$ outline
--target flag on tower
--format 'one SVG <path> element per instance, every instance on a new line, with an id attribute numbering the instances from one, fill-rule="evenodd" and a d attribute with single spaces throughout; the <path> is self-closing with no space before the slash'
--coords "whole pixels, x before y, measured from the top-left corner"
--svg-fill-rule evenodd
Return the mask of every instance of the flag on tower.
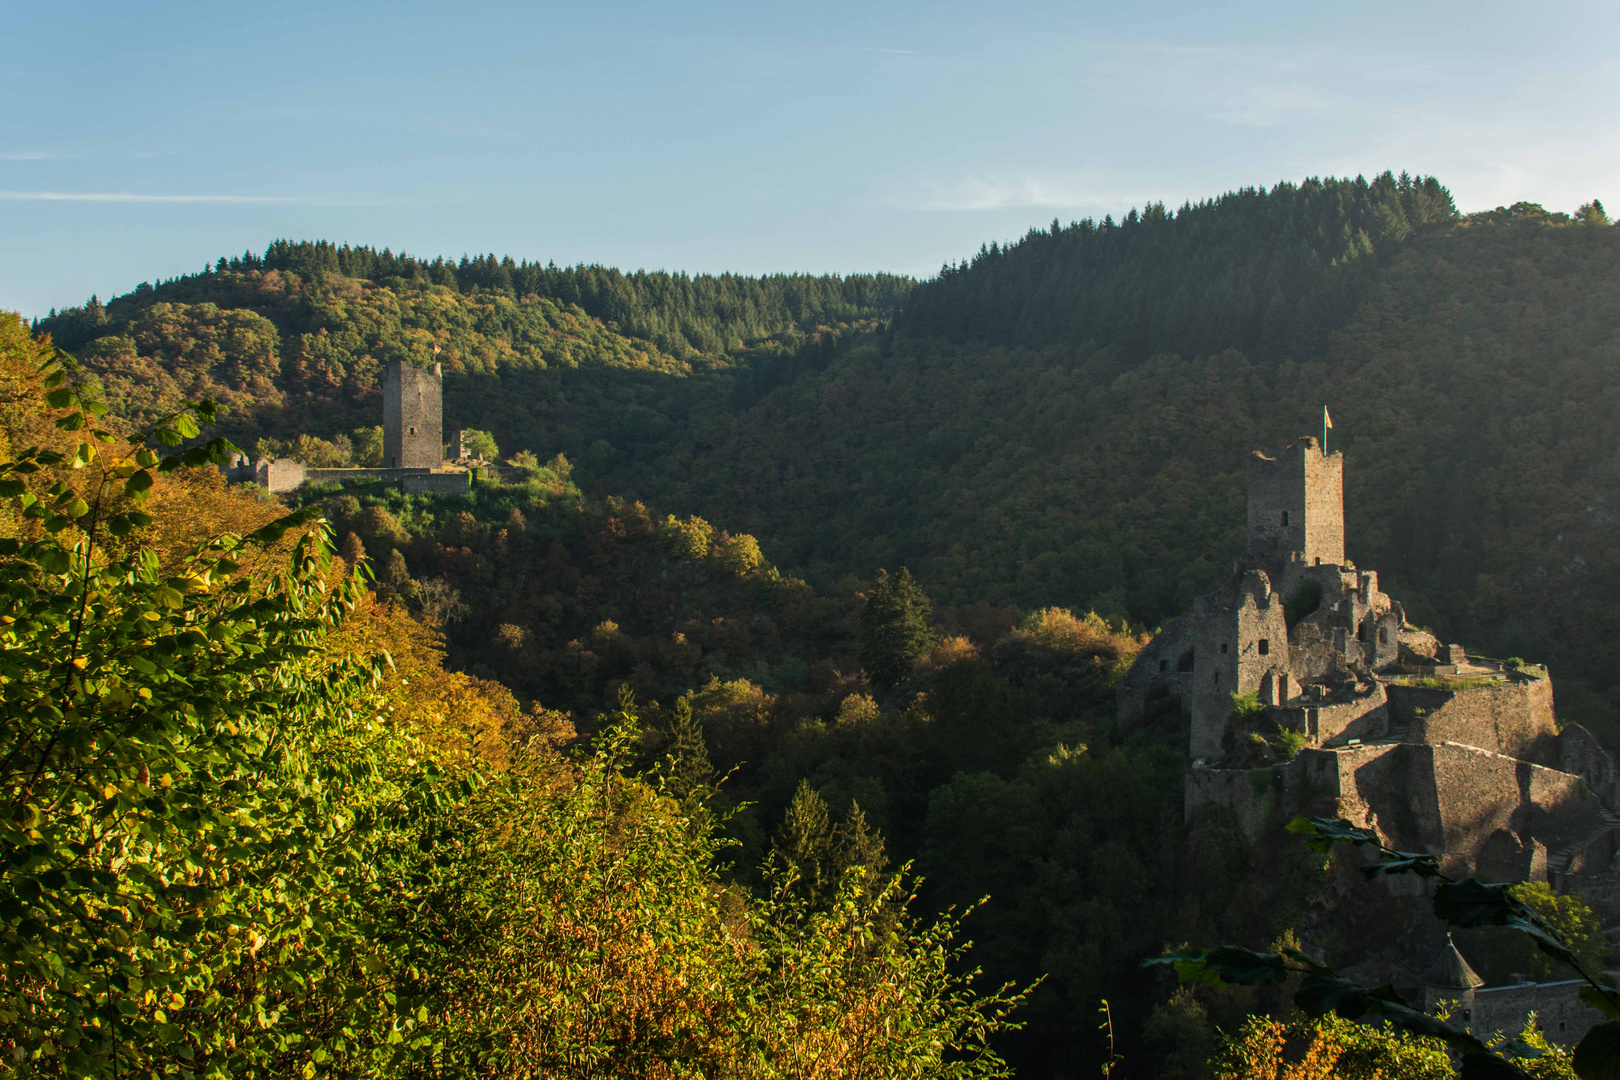
<path id="1" fill-rule="evenodd" d="M 1330 429 L 1334 427 L 1327 407 L 1324 405 L 1324 420 L 1325 428 Z"/>

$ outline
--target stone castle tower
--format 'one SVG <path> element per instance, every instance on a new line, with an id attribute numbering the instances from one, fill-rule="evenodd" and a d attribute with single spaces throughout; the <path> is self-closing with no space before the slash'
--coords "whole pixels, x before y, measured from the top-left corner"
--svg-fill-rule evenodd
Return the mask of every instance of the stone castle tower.
<path id="1" fill-rule="evenodd" d="M 1346 713 L 1366 712 L 1383 706 L 1384 691 L 1366 677 L 1396 661 L 1405 619 L 1400 606 L 1378 590 L 1377 574 L 1345 566 L 1343 453 L 1325 454 L 1316 439 L 1307 435 L 1272 457 L 1256 451 L 1248 463 L 1248 546 L 1224 588 L 1196 600 L 1191 611 L 1175 621 L 1147 648 L 1119 687 L 1125 716 L 1138 715 L 1152 692 L 1166 690 L 1178 697 L 1191 716 L 1191 753 L 1196 759 L 1219 760 L 1229 751 L 1228 721 L 1235 694 L 1256 693 L 1262 705 L 1306 710 L 1301 732 L 1314 739 L 1323 737 L 1315 695 L 1344 692 L 1354 699 Z"/>
<path id="2" fill-rule="evenodd" d="M 384 468 L 438 469 L 443 462 L 442 422 L 442 367 L 436 362 L 431 369 L 416 368 L 402 362 L 396 362 L 385 366 L 383 383 L 384 441 Z"/>
<path id="3" fill-rule="evenodd" d="M 1343 453 L 1325 454 L 1311 437 L 1296 442 L 1275 459 L 1256 451 L 1250 458 L 1248 472 L 1249 555 L 1280 562 L 1297 552 L 1305 565 L 1341 565 L 1344 561 Z"/>

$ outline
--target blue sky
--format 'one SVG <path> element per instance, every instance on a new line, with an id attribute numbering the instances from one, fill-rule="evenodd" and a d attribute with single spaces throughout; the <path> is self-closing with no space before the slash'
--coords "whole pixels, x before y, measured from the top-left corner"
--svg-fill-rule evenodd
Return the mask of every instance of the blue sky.
<path id="1" fill-rule="evenodd" d="M 1040 223 L 1121 212 L 1151 199 L 1175 205 L 1245 185 L 1403 168 L 1440 177 L 1466 211 L 1529 199 L 1562 211 L 1606 194 L 1620 204 L 1620 141 L 1608 116 L 1620 86 L 1612 13 L 1596 4 L 1250 3 L 828 3 L 318 4 L 232 5 L 18 4 L 8 9 L 0 78 L 0 306 L 33 315 L 177 274 L 280 237 L 374 244 L 423 255 L 492 252 L 523 258 L 697 271 L 896 271 L 920 274 Z"/>

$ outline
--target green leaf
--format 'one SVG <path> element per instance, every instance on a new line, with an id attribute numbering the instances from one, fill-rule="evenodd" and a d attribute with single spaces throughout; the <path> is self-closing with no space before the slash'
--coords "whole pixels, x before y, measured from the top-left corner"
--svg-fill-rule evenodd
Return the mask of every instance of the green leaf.
<path id="1" fill-rule="evenodd" d="M 1190 981 L 1199 981 L 1211 986 L 1230 985 L 1262 985 L 1284 981 L 1288 975 L 1282 955 L 1258 952 L 1234 946 L 1223 946 L 1210 950 L 1195 950 L 1169 954 L 1144 961 L 1144 966 L 1167 964 L 1174 966 L 1181 978 Z"/>
<path id="2" fill-rule="evenodd" d="M 1354 845 L 1379 844 L 1377 835 L 1369 830 L 1355 826 L 1345 819 L 1333 818 L 1297 816 L 1286 825 L 1287 832 L 1305 837 L 1307 845 L 1311 850 L 1323 853 L 1329 851 L 1334 843 L 1350 843 Z"/>
<path id="3" fill-rule="evenodd" d="M 143 469 L 131 475 L 126 481 L 124 487 L 124 493 L 126 497 L 138 497 L 151 488 L 154 482 L 151 473 Z"/>
<path id="4" fill-rule="evenodd" d="M 1440 876 L 1440 869 L 1437 857 L 1426 854 L 1399 852 L 1392 856 L 1385 854 L 1382 861 L 1374 865 L 1361 867 L 1361 872 L 1369 879 L 1388 874 L 1413 873 L 1426 878 L 1434 878 Z"/>
<path id="5" fill-rule="evenodd" d="M 1458 882 L 1442 881 L 1437 888 L 1433 902 L 1435 916 L 1453 925 L 1467 928 L 1491 925 L 1507 927 L 1530 936 L 1540 950 L 1573 967 L 1578 967 L 1572 951 L 1559 935 L 1544 920 L 1511 894 L 1510 885 L 1484 883 L 1471 878 Z"/>
<path id="6" fill-rule="evenodd" d="M 1582 1001 L 1604 1013 L 1612 1019 L 1620 1019 L 1620 1007 L 1610 995 L 1604 993 L 1592 986 L 1585 986 L 1579 992 L 1579 996 Z"/>
<path id="7" fill-rule="evenodd" d="M 47 405 L 55 409 L 66 409 L 76 402 L 77 396 L 73 387 L 66 385 L 60 385 L 61 380 L 57 380 L 59 384 L 47 393 L 45 398 Z"/>
<path id="8" fill-rule="evenodd" d="M 1608 1021 L 1590 1029 L 1575 1049 L 1572 1063 L 1574 1071 L 1581 1080 L 1620 1080 L 1620 1021 Z"/>

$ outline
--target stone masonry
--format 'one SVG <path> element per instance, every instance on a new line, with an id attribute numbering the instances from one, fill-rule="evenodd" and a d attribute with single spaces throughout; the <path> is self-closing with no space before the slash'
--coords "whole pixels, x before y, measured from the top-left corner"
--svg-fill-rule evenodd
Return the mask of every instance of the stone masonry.
<path id="1" fill-rule="evenodd" d="M 1189 768 L 1184 786 L 1187 819 L 1218 806 L 1256 843 L 1297 813 L 1341 817 L 1377 833 L 1388 847 L 1437 855 L 1446 873 L 1498 881 L 1545 881 L 1561 892 L 1579 892 L 1610 925 L 1620 925 L 1620 777 L 1611 758 L 1583 728 L 1556 723 L 1551 679 L 1544 670 L 1474 657 L 1407 623 L 1401 605 L 1379 589 L 1377 573 L 1356 568 L 1345 560 L 1342 453 L 1327 455 L 1307 436 L 1273 458 L 1256 452 L 1249 462 L 1248 546 L 1225 583 L 1167 626 L 1145 647 L 1117 687 L 1121 722 L 1133 723 L 1159 699 L 1176 698 L 1189 720 Z M 1525 994 L 1485 989 L 1477 1000 L 1516 1001 Z"/>
<path id="2" fill-rule="evenodd" d="M 436 362 L 431 369 L 420 369 L 401 361 L 386 365 L 383 375 L 384 451 L 384 468 L 438 468 L 443 462 L 442 425 L 442 367 Z"/>

